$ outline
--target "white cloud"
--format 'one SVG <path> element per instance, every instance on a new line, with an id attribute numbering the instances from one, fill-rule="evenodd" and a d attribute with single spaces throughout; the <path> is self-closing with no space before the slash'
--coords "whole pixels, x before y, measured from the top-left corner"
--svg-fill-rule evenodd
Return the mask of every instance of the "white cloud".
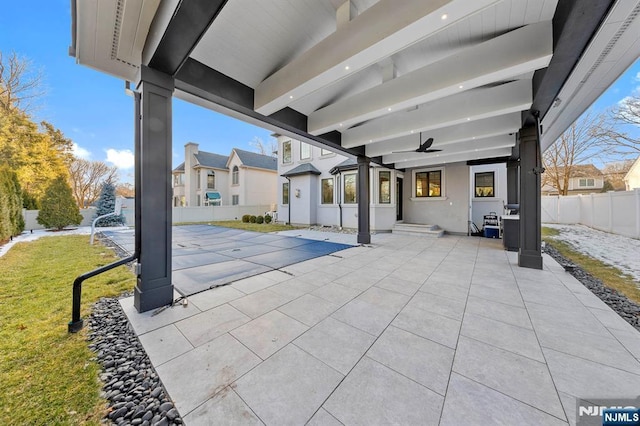
<path id="1" fill-rule="evenodd" d="M 107 156 L 106 161 L 114 165 L 119 169 L 130 169 L 134 167 L 134 155 L 131 150 L 125 149 L 126 150 L 106 149 Z"/>
<path id="2" fill-rule="evenodd" d="M 640 82 L 640 72 L 638 72 L 635 77 L 635 81 Z"/>
<path id="3" fill-rule="evenodd" d="M 74 142 L 72 146 L 72 152 L 75 157 L 87 160 L 91 158 L 91 152 L 88 150 L 79 146 L 78 144 Z"/>

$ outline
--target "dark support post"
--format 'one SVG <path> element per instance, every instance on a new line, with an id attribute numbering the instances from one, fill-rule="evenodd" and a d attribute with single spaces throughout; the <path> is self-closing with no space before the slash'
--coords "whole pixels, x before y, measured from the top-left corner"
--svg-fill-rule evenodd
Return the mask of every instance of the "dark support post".
<path id="1" fill-rule="evenodd" d="M 370 160 L 366 157 L 360 156 L 357 158 L 358 170 L 357 200 L 358 204 L 358 227 L 357 242 L 360 244 L 368 244 L 371 242 L 370 227 L 370 202 L 369 198 L 370 188 L 369 170 Z"/>
<path id="2" fill-rule="evenodd" d="M 174 88 L 174 79 L 168 75 L 143 66 L 140 71 L 137 89 L 141 94 L 140 137 L 140 187 L 135 188 L 139 192 L 140 214 L 139 229 L 135 229 L 140 236 L 140 252 L 137 282 L 134 292 L 134 305 L 140 313 L 173 303 L 173 287 L 171 279 L 172 208 L 171 203 L 172 194 L 171 181 L 172 137 L 172 95 Z"/>
<path id="3" fill-rule="evenodd" d="M 519 266 L 536 269 L 542 269 L 543 265 L 541 251 L 541 174 L 539 136 L 536 123 L 522 128 L 519 133 L 520 137 L 520 243 L 518 262 Z"/>
<path id="4" fill-rule="evenodd" d="M 518 161 L 513 160 L 509 160 L 506 164 L 507 168 L 507 204 L 519 204 L 519 196 L 518 169 L 519 165 Z"/>

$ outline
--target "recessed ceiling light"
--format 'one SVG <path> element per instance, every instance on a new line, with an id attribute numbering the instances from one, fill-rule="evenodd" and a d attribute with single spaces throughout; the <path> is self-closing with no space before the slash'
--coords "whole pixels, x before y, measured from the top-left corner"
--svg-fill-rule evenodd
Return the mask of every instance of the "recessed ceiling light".
<path id="1" fill-rule="evenodd" d="M 463 89 L 465 87 L 463 85 L 459 85 L 459 89 Z"/>
<path id="2" fill-rule="evenodd" d="M 349 70 L 351 68 L 348 66 L 349 65 L 345 66 L 345 70 Z"/>
<path id="3" fill-rule="evenodd" d="M 343 123 L 339 123 L 339 126 L 342 127 L 343 125 Z"/>
<path id="4" fill-rule="evenodd" d="M 477 139 L 475 138 L 477 137 L 472 137 L 473 140 Z"/>
<path id="5" fill-rule="evenodd" d="M 414 132 L 414 130 L 411 130 L 410 133 L 413 134 Z"/>
<path id="6" fill-rule="evenodd" d="M 449 17 L 448 16 L 447 14 L 443 14 L 441 17 L 441 20 L 445 20 Z"/>
<path id="7" fill-rule="evenodd" d="M 372 139 L 370 139 L 369 141 L 371 144 L 372 140 Z"/>
<path id="8" fill-rule="evenodd" d="M 293 95 L 290 95 L 289 98 L 292 99 L 293 99 Z"/>
<path id="9" fill-rule="evenodd" d="M 393 109 L 389 107 L 388 109 L 387 107 L 387 111 L 391 111 Z"/>
<path id="10" fill-rule="evenodd" d="M 469 116 L 466 120 L 469 121 L 470 121 L 470 120 Z"/>

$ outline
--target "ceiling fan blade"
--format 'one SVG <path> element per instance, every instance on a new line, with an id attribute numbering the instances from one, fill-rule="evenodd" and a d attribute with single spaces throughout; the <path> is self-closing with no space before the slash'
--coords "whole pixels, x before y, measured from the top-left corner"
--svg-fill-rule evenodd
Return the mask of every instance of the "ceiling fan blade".
<path id="1" fill-rule="evenodd" d="M 393 151 L 391 153 L 409 153 L 411 152 L 424 153 L 439 152 L 443 150 L 439 149 L 430 149 L 433 143 L 434 139 L 433 138 L 429 138 L 422 143 L 420 145 L 417 149 L 413 150 Z M 421 141 L 422 132 L 420 134 L 420 139 Z"/>
<path id="2" fill-rule="evenodd" d="M 416 151 L 417 152 L 424 152 L 428 149 L 430 148 L 433 143 L 434 139 L 433 138 L 429 138 L 423 142 Z"/>
<path id="3" fill-rule="evenodd" d="M 428 149 L 424 151 L 421 152 L 427 153 L 440 152 L 443 150 L 441 149 Z"/>

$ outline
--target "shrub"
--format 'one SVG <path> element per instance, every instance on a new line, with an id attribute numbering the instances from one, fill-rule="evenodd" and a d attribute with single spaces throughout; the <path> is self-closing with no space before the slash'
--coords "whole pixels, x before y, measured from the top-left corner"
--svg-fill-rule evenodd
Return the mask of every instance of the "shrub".
<path id="1" fill-rule="evenodd" d="M 24 222 L 22 214 L 22 192 L 15 172 L 5 166 L 0 169 L 0 241 L 4 240 L 12 236 L 20 234 L 24 228 Z"/>
<path id="2" fill-rule="evenodd" d="M 256 223 L 257 217 L 255 215 L 251 215 L 250 218 L 250 223 Z"/>
<path id="3" fill-rule="evenodd" d="M 272 216 L 268 214 L 267 213 L 264 217 L 264 221 L 267 225 L 268 224 L 272 222 Z"/>
<path id="4" fill-rule="evenodd" d="M 245 223 L 249 223 L 250 221 L 250 215 L 246 214 L 242 216 L 242 222 Z"/>
<path id="5" fill-rule="evenodd" d="M 256 217 L 256 223 L 260 224 L 264 223 L 264 217 L 261 215 L 260 215 Z"/>
<path id="6" fill-rule="evenodd" d="M 60 230 L 69 225 L 78 225 L 82 222 L 82 217 L 79 212 L 79 209 L 73 197 L 71 189 L 65 178 L 58 176 L 49 186 L 46 190 L 41 202 L 41 207 L 36 221 L 47 228 L 54 228 Z"/>

